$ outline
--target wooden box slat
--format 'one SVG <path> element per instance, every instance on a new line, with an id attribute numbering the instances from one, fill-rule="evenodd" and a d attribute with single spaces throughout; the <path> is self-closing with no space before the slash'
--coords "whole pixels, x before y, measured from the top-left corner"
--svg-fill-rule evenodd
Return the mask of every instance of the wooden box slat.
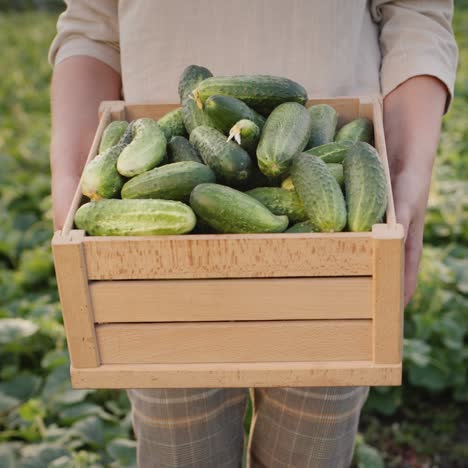
<path id="1" fill-rule="evenodd" d="M 104 364 L 97 368 L 79 369 L 70 367 L 73 388 L 177 388 L 190 386 L 190 388 L 223 387 L 293 387 L 401 385 L 402 364 L 388 365 L 381 365 L 368 361 L 320 361 L 312 362 L 234 363 L 174 364 L 138 364 L 120 365 Z"/>
<path id="2" fill-rule="evenodd" d="M 372 239 L 369 233 L 337 233 L 332 235 L 313 233 L 300 234 L 203 235 L 136 237 L 97 238 L 85 237 L 84 244 L 89 280 L 98 280 L 212 278 L 288 277 L 333 276 L 368 276 L 372 274 Z"/>
<path id="3" fill-rule="evenodd" d="M 107 281 L 99 281 L 91 282 L 89 287 L 94 313 L 94 321 L 100 323 L 131 322 L 220 321 L 229 320 L 244 321 L 248 320 L 357 319 L 372 318 L 372 277 L 338 278 L 300 278 L 177 280 Z"/>
<path id="4" fill-rule="evenodd" d="M 242 322 L 233 323 L 228 322 L 178 323 L 110 324 L 96 325 L 96 333 L 102 364 L 125 364 L 229 362 L 255 362 L 336 360 L 372 360 L 372 320 L 315 320 L 310 321 Z"/>

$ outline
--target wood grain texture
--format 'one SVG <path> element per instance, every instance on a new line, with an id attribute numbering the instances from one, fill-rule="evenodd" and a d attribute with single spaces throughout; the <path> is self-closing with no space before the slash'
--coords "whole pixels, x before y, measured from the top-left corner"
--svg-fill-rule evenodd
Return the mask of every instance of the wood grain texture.
<path id="1" fill-rule="evenodd" d="M 372 328 L 371 320 L 314 320 L 308 321 L 221 322 L 207 322 L 123 324 L 105 324 L 95 326 L 102 364 L 131 364 L 227 362 L 237 362 L 339 360 L 370 360 L 372 356 Z"/>
<path id="2" fill-rule="evenodd" d="M 204 235 L 165 236 L 143 237 L 86 237 L 84 243 L 88 272 L 88 276 L 91 280 L 212 278 L 288 277 L 333 276 L 367 276 L 372 274 L 372 239 L 369 233 L 306 233 L 302 234 Z"/>
<path id="3" fill-rule="evenodd" d="M 143 117 L 150 118 L 157 120 L 159 119 L 169 112 L 181 106 L 178 104 L 161 104 L 157 105 L 145 104 L 132 104 L 126 106 L 126 114 L 128 119 L 132 120 Z"/>
<path id="4" fill-rule="evenodd" d="M 110 110 L 106 109 L 100 118 L 98 126 L 89 152 L 86 160 L 86 164 L 90 161 L 97 155 L 102 133 L 111 121 L 111 117 Z M 80 181 L 77 187 L 62 230 L 62 236 L 69 236 L 71 230 L 73 226 L 75 214 L 83 199 L 81 188 L 81 183 L 82 175 Z"/>
<path id="5" fill-rule="evenodd" d="M 99 116 L 101 117 L 103 113 L 107 111 L 110 113 L 112 121 L 121 120 L 127 120 L 126 113 L 126 106 L 125 101 L 120 100 L 116 101 L 102 101 L 99 107 Z"/>
<path id="6" fill-rule="evenodd" d="M 95 322 L 103 323 L 116 322 L 152 322 L 252 320 L 346 319 L 372 318 L 372 277 L 356 277 L 338 278 L 302 278 L 202 280 L 95 281 L 90 283 L 90 293 L 93 305 Z"/>
<path id="7" fill-rule="evenodd" d="M 347 362 L 290 362 L 256 363 L 168 364 L 142 365 L 103 365 L 94 369 L 82 369 L 70 368 L 73 388 L 165 388 L 274 387 L 310 387 L 333 386 L 378 386 L 401 385 L 402 365 L 377 365 L 367 361 L 349 361 Z"/>
<path id="8" fill-rule="evenodd" d="M 374 320 L 373 347 L 374 361 L 379 364 L 396 364 L 402 362 L 403 313 L 403 289 L 404 245 L 403 241 L 404 235 L 403 227 L 399 224 L 391 225 L 380 224 L 373 226 L 374 244 L 374 285 L 373 300 Z"/>
<path id="9" fill-rule="evenodd" d="M 72 235 L 71 239 L 67 236 L 61 236 L 60 233 L 56 233 L 52 242 L 52 248 L 65 328 L 72 365 L 77 368 L 98 366 L 100 362 L 95 333 L 93 315 L 89 295 L 88 282 L 86 274 L 86 268 L 81 241 L 84 236 L 84 231 L 71 231 Z"/>

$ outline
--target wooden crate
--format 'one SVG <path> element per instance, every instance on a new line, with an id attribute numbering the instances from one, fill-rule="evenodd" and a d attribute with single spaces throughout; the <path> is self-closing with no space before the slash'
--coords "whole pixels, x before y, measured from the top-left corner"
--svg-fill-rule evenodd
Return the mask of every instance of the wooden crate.
<path id="1" fill-rule="evenodd" d="M 52 245 L 71 362 L 71 375 L 73 388 L 241 387 L 294 386 L 395 385 L 401 384 L 403 229 L 396 223 L 392 194 L 390 188 L 386 224 L 378 224 L 368 233 L 333 233 L 159 236 L 145 237 L 88 237 L 83 231 L 73 229 L 73 215 L 82 201 L 81 192 L 77 191 L 63 230 L 55 233 Z M 309 104 L 327 102 L 339 111 L 341 123 L 364 115 L 374 121 L 376 146 L 389 176 L 384 137 L 381 101 L 369 98 L 312 99 Z M 176 105 L 129 105 L 119 101 L 102 103 L 99 126 L 88 159 L 95 157 L 102 131 L 111 120 L 145 117 L 159 118 Z"/>

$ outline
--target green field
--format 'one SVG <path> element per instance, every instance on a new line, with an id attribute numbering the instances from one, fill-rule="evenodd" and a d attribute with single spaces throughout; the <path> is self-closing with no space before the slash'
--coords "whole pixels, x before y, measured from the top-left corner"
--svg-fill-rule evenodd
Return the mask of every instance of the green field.
<path id="1" fill-rule="evenodd" d="M 135 443 L 132 439 L 129 404 L 124 391 L 71 391 L 68 372 L 68 358 L 49 245 L 52 233 L 48 153 L 50 120 L 49 109 L 49 84 L 51 71 L 46 59 L 46 53 L 55 29 L 56 15 L 44 13 L 0 14 L 0 60 L 2 75 L 0 82 L 0 467 L 132 467 L 135 462 Z M 461 53 L 455 101 L 444 122 L 444 129 L 435 171 L 425 234 L 425 250 L 418 290 L 405 315 L 404 387 L 373 389 L 364 412 L 356 452 L 356 466 L 361 468 L 388 467 L 430 467 L 453 468 L 468 467 L 468 181 L 468 7 L 457 5 L 455 27 Z"/>

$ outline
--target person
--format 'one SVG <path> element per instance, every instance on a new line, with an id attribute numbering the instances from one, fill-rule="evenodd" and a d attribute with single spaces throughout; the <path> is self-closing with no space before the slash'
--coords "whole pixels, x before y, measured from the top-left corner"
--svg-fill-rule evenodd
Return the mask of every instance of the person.
<path id="1" fill-rule="evenodd" d="M 101 101 L 125 99 L 129 103 L 178 103 L 177 84 L 179 75 L 186 66 L 193 63 L 207 67 L 216 75 L 247 74 L 269 74 L 289 77 L 305 86 L 310 97 L 382 94 L 384 101 L 384 124 L 397 216 L 405 231 L 405 264 L 404 299 L 407 304 L 415 289 L 432 168 L 437 149 L 442 118 L 452 100 L 457 60 L 457 48 L 451 27 L 454 2 L 446 0 L 327 0 L 238 0 L 234 2 L 210 0 L 141 0 L 137 2 L 128 0 L 67 0 L 67 10 L 59 17 L 57 34 L 50 48 L 49 59 L 54 68 L 52 84 L 52 136 L 51 147 L 52 187 L 55 227 L 62 227 L 97 125 L 98 106 Z M 241 463 L 243 440 L 242 422 L 248 394 L 246 389 L 136 389 L 129 391 L 135 432 L 138 442 L 138 464 L 143 467 L 238 467 Z M 339 468 L 350 466 L 360 411 L 369 392 L 365 387 L 285 388 L 254 389 L 255 415 L 250 437 L 248 462 L 251 467 Z"/>

